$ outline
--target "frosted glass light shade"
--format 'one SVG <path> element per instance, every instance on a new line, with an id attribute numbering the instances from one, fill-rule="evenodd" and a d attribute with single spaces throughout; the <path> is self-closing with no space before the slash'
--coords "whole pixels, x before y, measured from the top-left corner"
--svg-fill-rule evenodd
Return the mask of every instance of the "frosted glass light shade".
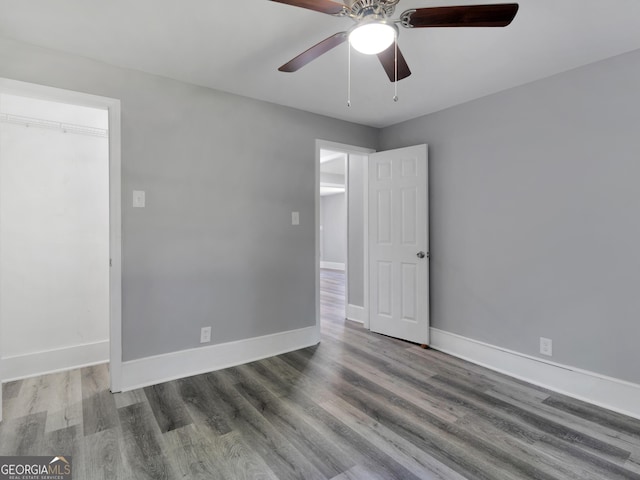
<path id="1" fill-rule="evenodd" d="M 385 50 L 394 42 L 395 36 L 395 29 L 390 25 L 383 23 L 367 23 L 357 27 L 350 33 L 349 38 L 351 45 L 358 51 L 364 54 L 377 54 Z"/>

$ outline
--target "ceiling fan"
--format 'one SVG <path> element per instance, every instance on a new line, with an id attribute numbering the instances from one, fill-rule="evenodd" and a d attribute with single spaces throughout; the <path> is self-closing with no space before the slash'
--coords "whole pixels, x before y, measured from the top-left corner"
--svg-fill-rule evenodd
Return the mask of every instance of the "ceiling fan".
<path id="1" fill-rule="evenodd" d="M 411 72 L 397 44 L 398 24 L 405 28 L 464 27 L 503 27 L 509 25 L 518 11 L 518 4 L 512 3 L 506 4 L 452 6 L 431 7 L 406 10 L 396 19 L 392 18 L 396 6 L 400 0 L 345 0 L 345 4 L 335 2 L 331 0 L 270 0 L 276 2 L 312 10 L 339 17 L 349 17 L 356 23 L 351 29 L 337 33 L 323 40 L 281 66 L 278 70 L 284 72 L 295 72 L 323 54 L 343 43 L 348 39 L 355 49 L 366 54 L 376 54 L 389 78 L 393 82 L 408 77 Z"/>

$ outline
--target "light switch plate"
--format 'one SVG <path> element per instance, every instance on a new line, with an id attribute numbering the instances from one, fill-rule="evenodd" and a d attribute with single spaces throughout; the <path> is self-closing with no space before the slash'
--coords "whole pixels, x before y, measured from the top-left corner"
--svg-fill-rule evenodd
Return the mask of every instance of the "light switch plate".
<path id="1" fill-rule="evenodd" d="M 294 225 L 299 225 L 300 223 L 299 212 L 295 211 L 293 212 L 291 212 L 291 224 Z"/>
<path id="2" fill-rule="evenodd" d="M 144 208 L 146 203 L 145 196 L 145 191 L 133 191 L 133 207 L 136 208 Z"/>
<path id="3" fill-rule="evenodd" d="M 551 356 L 553 352 L 552 347 L 552 340 L 548 338 L 542 337 L 540 337 L 540 353 L 544 355 Z"/>

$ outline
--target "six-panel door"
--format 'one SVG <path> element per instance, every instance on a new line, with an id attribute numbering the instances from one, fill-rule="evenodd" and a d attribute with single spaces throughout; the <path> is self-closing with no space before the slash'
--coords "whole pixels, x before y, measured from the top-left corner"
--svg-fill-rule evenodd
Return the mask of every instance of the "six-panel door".
<path id="1" fill-rule="evenodd" d="M 428 294 L 428 240 L 427 149 L 426 144 L 405 148 L 371 154 L 369 166 L 369 242 L 370 327 L 372 331 L 422 344 L 429 344 Z"/>

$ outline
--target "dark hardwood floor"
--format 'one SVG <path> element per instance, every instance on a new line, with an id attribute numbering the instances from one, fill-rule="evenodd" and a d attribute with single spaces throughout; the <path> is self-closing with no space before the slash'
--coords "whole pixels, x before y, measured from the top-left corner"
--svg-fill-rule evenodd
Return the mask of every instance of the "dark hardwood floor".
<path id="1" fill-rule="evenodd" d="M 640 422 L 542 389 L 417 345 L 369 333 L 356 323 L 344 320 L 344 278 L 340 272 L 322 271 L 322 341 L 321 345 L 230 369 L 191 377 L 121 394 L 109 393 L 107 365 L 103 365 L 9 383 L 4 386 L 4 421 L 0 426 L 0 455 L 72 455 L 76 479 L 352 479 L 640 479 Z"/>

